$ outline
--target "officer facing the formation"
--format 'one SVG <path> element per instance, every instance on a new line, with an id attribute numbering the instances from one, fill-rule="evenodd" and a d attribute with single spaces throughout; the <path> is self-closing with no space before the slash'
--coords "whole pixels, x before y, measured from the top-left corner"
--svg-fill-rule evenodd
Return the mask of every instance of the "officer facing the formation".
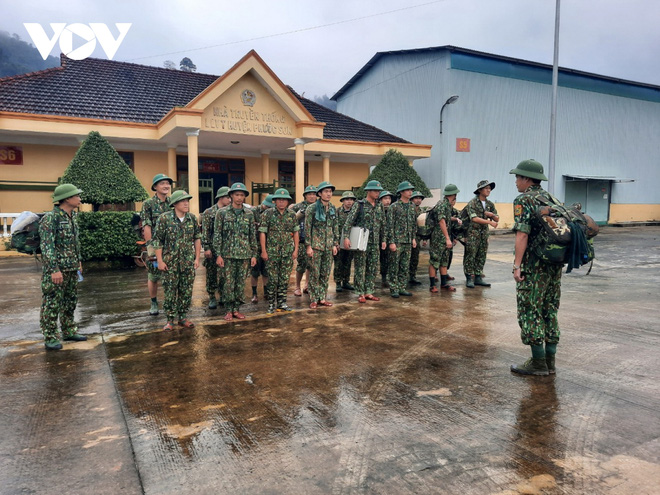
<path id="1" fill-rule="evenodd" d="M 509 174 L 515 174 L 516 188 L 521 194 L 515 198 L 513 205 L 514 209 L 515 253 L 513 265 L 513 276 L 516 282 L 517 304 L 517 314 L 523 344 L 531 347 L 532 357 L 523 364 L 510 366 L 512 372 L 527 375 L 547 375 L 555 372 L 555 355 L 560 336 L 557 316 L 560 300 L 561 275 L 562 265 L 548 264 L 534 255 L 534 248 L 542 233 L 542 228 L 539 222 L 535 220 L 535 209 L 542 204 L 537 199 L 540 195 L 549 200 L 551 195 L 540 186 L 542 180 L 548 180 L 544 173 L 543 166 L 535 160 L 529 159 L 521 162 Z"/>
<path id="2" fill-rule="evenodd" d="M 214 235 L 214 247 L 218 256 L 216 261 L 219 267 L 224 268 L 225 282 L 225 290 L 223 296 L 223 300 L 226 312 L 224 319 L 229 322 L 235 317 L 239 319 L 246 317 L 237 310 L 244 301 L 245 282 L 248 266 L 255 267 L 258 251 L 258 242 L 256 236 L 256 224 L 253 209 L 244 208 L 244 200 L 249 194 L 244 184 L 239 182 L 232 185 L 229 192 L 231 199 L 231 205 L 218 211 L 215 222 Z"/>
<path id="3" fill-rule="evenodd" d="M 466 277 L 466 286 L 473 289 L 476 285 L 488 287 L 492 285 L 483 280 L 482 276 L 488 248 L 489 226 L 497 228 L 499 219 L 495 205 L 488 198 L 491 192 L 495 187 L 495 183 L 483 180 L 478 183 L 477 188 L 474 192 L 475 197 L 470 200 L 466 206 L 470 221 L 467 226 L 464 263 L 464 270 Z"/>
<path id="4" fill-rule="evenodd" d="M 151 300 L 150 315 L 158 315 L 159 311 L 157 299 L 157 293 L 158 283 L 162 274 L 151 259 L 155 257 L 155 252 L 151 242 L 158 218 L 162 214 L 170 210 L 168 199 L 173 183 L 173 179 L 164 174 L 156 174 L 153 179 L 151 188 L 155 195 L 143 202 L 142 209 L 140 215 L 142 223 L 144 235 L 150 260 L 147 264 L 148 280 L 148 289 Z"/>
<path id="5" fill-rule="evenodd" d="M 407 285 L 409 272 L 411 249 L 416 247 L 416 234 L 417 228 L 414 204 L 410 200 L 415 187 L 408 181 L 403 181 L 398 185 L 397 192 L 400 196 L 399 200 L 390 206 L 387 216 L 387 241 L 390 251 L 390 256 L 388 266 L 388 278 L 391 296 L 397 299 L 400 295 L 407 296 L 412 296 L 411 292 L 407 291 Z"/>
<path id="6" fill-rule="evenodd" d="M 213 249 L 213 237 L 215 220 L 218 210 L 230 204 L 229 189 L 226 185 L 219 188 L 216 194 L 217 203 L 204 211 L 202 215 L 202 245 L 204 252 L 204 265 L 206 269 L 206 290 L 209 296 L 208 309 L 217 309 L 216 290 L 222 295 L 224 286 L 224 279 L 222 272 L 216 264 L 217 254 Z"/>
<path id="7" fill-rule="evenodd" d="M 158 268 L 163 274 L 163 283 L 165 295 L 164 307 L 167 317 L 167 323 L 162 330 L 172 330 L 175 321 L 185 328 L 192 328 L 196 325 L 186 318 L 191 305 L 193 285 L 196 270 L 199 266 L 201 246 L 201 230 L 194 215 L 189 212 L 189 200 L 193 197 L 182 190 L 174 191 L 170 199 L 171 211 L 164 213 L 159 217 L 154 234 L 153 243 L 156 253 Z"/>
<path id="8" fill-rule="evenodd" d="M 354 257 L 353 251 L 340 248 L 334 260 L 334 278 L 336 285 L 336 291 L 341 293 L 344 289 L 352 291 L 356 289 L 350 283 L 351 264 Z M 342 195 L 340 201 L 342 205 L 337 211 L 339 224 L 339 230 L 342 231 L 347 218 L 351 209 L 355 203 L 357 198 L 352 191 L 345 191 Z"/>
<path id="9" fill-rule="evenodd" d="M 364 188 L 366 195 L 365 200 L 354 204 L 345 221 L 342 233 L 344 240 L 344 249 L 348 250 L 351 246 L 349 237 L 352 226 L 369 230 L 368 242 L 366 251 L 354 251 L 354 263 L 355 267 L 354 280 L 359 303 L 364 303 L 368 300 L 377 301 L 381 299 L 373 295 L 380 249 L 386 250 L 386 244 L 384 240 L 385 219 L 382 207 L 378 201 L 379 193 L 384 190 L 378 180 L 370 180 Z"/>
<path id="10" fill-rule="evenodd" d="M 438 290 L 435 284 L 437 271 L 440 270 L 440 282 L 441 288 L 452 292 L 456 290 L 453 286 L 449 284 L 447 269 L 449 262 L 449 256 L 453 247 L 453 243 L 449 231 L 452 220 L 452 210 L 456 200 L 456 196 L 460 191 L 454 184 L 449 184 L 444 188 L 443 193 L 444 198 L 437 203 L 434 212 L 436 225 L 432 232 L 430 241 L 429 254 L 429 269 L 430 293 L 437 293 Z"/>
<path id="11" fill-rule="evenodd" d="M 387 246 L 387 221 L 389 208 L 395 199 L 394 195 L 388 191 L 384 190 L 379 193 L 379 202 L 383 211 L 384 233 L 385 234 L 382 238 L 386 245 L 385 247 L 381 247 L 379 258 L 380 265 L 381 283 L 382 288 L 390 287 L 387 281 L 389 258 L 389 249 Z"/>
<path id="12" fill-rule="evenodd" d="M 411 253 L 411 258 L 409 270 L 409 284 L 414 285 L 422 285 L 416 278 L 416 274 L 419 262 L 419 254 L 422 241 L 420 237 L 416 234 L 415 236 L 416 242 L 416 247 L 412 248 Z M 410 201 L 413 203 L 415 211 L 415 217 L 417 218 L 423 211 L 421 204 L 425 197 L 420 191 L 414 191 Z"/>
<path id="13" fill-rule="evenodd" d="M 261 258 L 265 262 L 267 271 L 269 275 L 268 282 L 266 289 L 268 304 L 267 314 L 272 314 L 276 311 L 288 311 L 292 310 L 286 303 L 288 285 L 294 261 L 297 257 L 299 246 L 299 226 L 294 212 L 287 208 L 292 198 L 286 189 L 278 189 L 272 196 L 275 207 L 267 210 L 262 214 L 259 230 L 260 234 Z"/>
<path id="14" fill-rule="evenodd" d="M 268 273 L 265 260 L 258 256 L 256 265 L 251 268 L 251 275 L 252 303 L 257 303 L 258 301 L 257 289 L 259 276 L 262 277 L 264 296 L 266 296 L 266 289 L 268 282 Z M 259 234 L 258 234 L 262 216 L 267 210 L 274 208 L 274 205 L 272 201 L 273 194 L 268 194 L 259 206 L 253 207 L 252 210 L 255 216 L 257 235 L 257 239 L 259 242 Z"/>
<path id="15" fill-rule="evenodd" d="M 289 207 L 296 215 L 299 222 L 300 232 L 299 230 L 300 240 L 300 244 L 304 246 L 305 240 L 305 213 L 308 206 L 315 203 L 317 199 L 316 193 L 317 191 L 316 186 L 310 185 L 305 188 L 303 195 L 304 200 Z M 306 249 L 307 248 L 299 249 L 297 260 L 296 273 L 296 286 L 294 292 L 294 296 L 300 297 L 303 293 L 308 291 L 307 286 L 309 285 L 310 269 L 310 265 Z M 303 292 L 301 289 L 302 277 L 306 273 L 306 286 Z"/>
<path id="16" fill-rule="evenodd" d="M 307 207 L 305 215 L 305 227 L 306 231 L 305 242 L 307 252 L 310 262 L 309 290 L 311 303 L 309 308 L 316 309 L 318 305 L 327 306 L 333 305 L 326 299 L 330 272 L 333 258 L 337 253 L 339 242 L 339 226 L 338 217 L 335 207 L 330 202 L 335 186 L 324 180 L 317 188 L 317 201 Z"/>
<path id="17" fill-rule="evenodd" d="M 43 265 L 41 282 L 42 300 L 40 315 L 40 325 L 47 350 L 62 350 L 58 329 L 58 317 L 60 322 L 62 336 L 65 341 L 84 341 L 88 338 L 79 334 L 74 319 L 74 313 L 77 303 L 78 270 L 82 274 L 80 247 L 77 224 L 74 211 L 81 203 L 80 195 L 82 191 L 72 184 L 61 184 L 54 190 L 53 197 L 54 208 L 43 216 L 39 224 L 40 245 Z"/>

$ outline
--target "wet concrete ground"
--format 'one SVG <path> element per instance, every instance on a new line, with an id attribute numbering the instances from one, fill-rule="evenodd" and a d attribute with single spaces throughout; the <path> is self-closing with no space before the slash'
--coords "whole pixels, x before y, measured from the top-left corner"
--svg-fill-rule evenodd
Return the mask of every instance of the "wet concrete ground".
<path id="1" fill-rule="evenodd" d="M 513 236 L 493 235 L 486 271 L 493 288 L 468 290 L 460 281 L 460 255 L 455 258 L 456 293 L 429 294 L 423 255 L 418 279 L 425 281 L 412 298 L 359 305 L 351 293 L 331 294 L 335 307 L 308 311 L 306 298 L 289 298 L 296 312 L 265 317 L 265 302 L 246 305 L 247 320 L 228 324 L 222 320 L 222 310 L 205 310 L 204 271 L 199 269 L 191 318 L 199 325 L 192 331 L 160 332 L 164 317 L 149 317 L 144 271 L 90 272 L 81 286 L 77 318 L 90 341 L 66 345 L 63 351 L 46 354 L 38 336 L 39 273 L 32 260 L 0 259 L 0 439 L 0 493 L 246 493 L 269 494 L 374 493 L 560 494 L 569 493 L 652 494 L 660 487 L 660 394 L 659 347 L 660 227 L 605 228 L 596 240 L 598 258 L 589 277 L 583 268 L 563 277 L 560 323 L 563 335 L 558 349 L 556 377 L 521 378 L 510 374 L 508 365 L 526 360 L 528 349 L 520 344 L 515 311 L 515 290 L 511 272 Z"/>

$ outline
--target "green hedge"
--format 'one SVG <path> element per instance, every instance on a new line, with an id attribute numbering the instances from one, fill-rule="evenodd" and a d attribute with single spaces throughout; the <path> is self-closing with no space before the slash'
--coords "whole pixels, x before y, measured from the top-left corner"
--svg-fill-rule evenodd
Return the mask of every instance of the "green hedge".
<path id="1" fill-rule="evenodd" d="M 364 188 L 369 181 L 374 180 L 380 181 L 383 188 L 395 194 L 399 183 L 407 180 L 419 191 L 427 198 L 431 197 L 431 192 L 413 167 L 409 163 L 407 158 L 400 152 L 390 149 L 383 156 L 380 161 L 355 194 L 359 198 L 365 198 Z"/>
<path id="2" fill-rule="evenodd" d="M 80 236 L 82 261 L 99 260 L 112 260 L 131 256 L 139 254 L 139 247 L 136 243 L 140 238 L 137 232 L 133 229 L 131 222 L 134 212 L 119 212 L 108 211 L 104 212 L 82 212 L 77 215 Z"/>

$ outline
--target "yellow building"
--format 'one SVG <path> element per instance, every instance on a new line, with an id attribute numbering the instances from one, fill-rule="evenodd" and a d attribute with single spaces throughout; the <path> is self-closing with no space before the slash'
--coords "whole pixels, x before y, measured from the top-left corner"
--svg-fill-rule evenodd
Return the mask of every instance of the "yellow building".
<path id="1" fill-rule="evenodd" d="M 98 131 L 118 150 L 148 191 L 154 174 L 167 173 L 194 196 L 191 209 L 196 213 L 211 205 L 217 188 L 240 180 L 255 193 L 250 199 L 255 202 L 261 199 L 265 183 L 289 186 L 295 189 L 295 198 L 300 202 L 305 186 L 329 180 L 341 191 L 361 185 L 372 167 L 388 149 L 396 149 L 412 161 L 430 156 L 431 146 L 411 143 L 372 126 L 330 110 L 299 95 L 285 85 L 253 50 L 221 77 L 92 58 L 76 61 L 62 56 L 62 66 L 38 72 L 0 79 L 0 213 L 49 210 L 52 206 L 50 194 L 89 131 Z"/>

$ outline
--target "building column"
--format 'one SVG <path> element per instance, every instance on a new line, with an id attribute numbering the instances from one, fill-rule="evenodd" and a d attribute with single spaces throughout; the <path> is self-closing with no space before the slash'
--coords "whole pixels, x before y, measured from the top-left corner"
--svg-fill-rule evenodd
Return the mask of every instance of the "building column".
<path id="1" fill-rule="evenodd" d="M 270 150 L 261 150 L 262 166 L 262 183 L 266 183 L 270 182 L 269 173 L 269 156 Z"/>
<path id="2" fill-rule="evenodd" d="M 330 182 L 330 155 L 328 154 L 322 154 L 322 159 L 323 181 Z"/>
<path id="3" fill-rule="evenodd" d="M 294 139 L 295 149 L 295 198 L 296 202 L 300 202 L 304 199 L 303 194 L 305 186 L 304 183 L 304 165 L 305 161 L 304 156 L 304 150 L 305 140 L 298 138 Z"/>
<path id="4" fill-rule="evenodd" d="M 172 178 L 176 182 L 178 182 L 177 174 L 176 161 L 176 145 L 172 146 L 168 146 L 167 151 L 167 175 Z"/>
<path id="5" fill-rule="evenodd" d="M 186 132 L 187 137 L 188 157 L 188 193 L 193 196 L 192 200 L 190 202 L 190 214 L 199 215 L 199 171 L 198 148 L 198 143 L 199 129 L 192 131 Z"/>

